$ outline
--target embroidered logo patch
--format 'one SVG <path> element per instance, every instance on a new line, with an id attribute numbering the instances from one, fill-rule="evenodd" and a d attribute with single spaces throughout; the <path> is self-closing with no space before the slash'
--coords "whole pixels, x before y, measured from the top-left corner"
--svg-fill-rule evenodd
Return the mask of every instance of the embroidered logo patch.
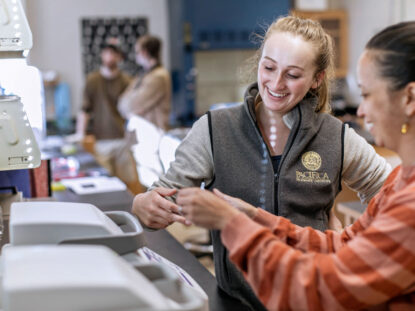
<path id="1" fill-rule="evenodd" d="M 315 172 L 321 167 L 322 161 L 321 156 L 316 152 L 312 151 L 308 151 L 302 155 L 301 159 L 302 165 L 308 170 L 304 172 L 296 171 L 296 180 L 300 182 L 315 183 L 329 183 L 331 182 L 326 172 Z"/>
<path id="2" fill-rule="evenodd" d="M 303 154 L 301 159 L 303 164 L 305 168 L 311 171 L 315 171 L 319 169 L 321 166 L 321 162 L 322 162 L 321 158 L 319 154 L 313 151 L 309 151 Z"/>
<path id="3" fill-rule="evenodd" d="M 329 178 L 327 173 L 322 173 L 309 171 L 303 172 L 296 171 L 296 180 L 300 182 L 319 183 L 329 183 L 331 182 Z"/>

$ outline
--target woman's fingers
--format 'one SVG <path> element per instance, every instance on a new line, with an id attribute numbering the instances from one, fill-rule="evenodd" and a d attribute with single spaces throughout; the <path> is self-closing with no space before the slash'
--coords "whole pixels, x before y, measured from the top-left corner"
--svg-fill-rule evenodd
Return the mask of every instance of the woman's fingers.
<path id="1" fill-rule="evenodd" d="M 187 204 L 191 204 L 198 200 L 203 194 L 203 191 L 206 191 L 199 188 L 186 188 L 180 190 L 176 199 L 177 204 L 181 206 L 183 206 Z"/>
<path id="2" fill-rule="evenodd" d="M 222 229 L 228 220 L 234 216 L 238 211 L 231 206 L 231 205 L 221 198 L 209 191 L 203 190 L 199 188 L 187 188 L 179 191 L 177 198 L 177 204 L 182 207 L 182 213 L 186 220 L 203 227 L 210 229 Z"/>
<path id="3" fill-rule="evenodd" d="M 188 225 L 188 222 L 187 222 L 185 217 L 181 215 L 173 214 L 172 215 L 172 222 L 177 222 L 181 223 L 185 225 Z"/>
<path id="4" fill-rule="evenodd" d="M 159 196 L 154 199 L 155 203 L 159 208 L 163 209 L 168 212 L 172 212 L 178 214 L 178 205 L 173 202 L 169 200 L 162 196 Z"/>
<path id="5" fill-rule="evenodd" d="M 170 196 L 174 195 L 177 191 L 177 189 L 172 189 L 168 188 L 158 187 L 159 188 L 155 188 L 154 191 L 155 191 L 159 194 L 164 197 L 166 196 Z"/>
<path id="6" fill-rule="evenodd" d="M 240 199 L 233 197 L 223 193 L 217 189 L 215 189 L 217 188 L 213 189 L 214 194 L 218 197 L 224 200 L 233 206 L 237 208 L 239 208 L 240 203 Z"/>
<path id="7" fill-rule="evenodd" d="M 223 193 L 219 190 L 215 188 L 214 190 L 213 188 L 213 193 L 220 198 L 224 200 L 233 205 L 234 205 L 235 201 L 236 203 L 237 198 L 233 197 Z"/>
<path id="8" fill-rule="evenodd" d="M 223 199 L 225 199 L 226 195 L 216 188 L 214 188 L 213 191 L 214 194 Z"/>

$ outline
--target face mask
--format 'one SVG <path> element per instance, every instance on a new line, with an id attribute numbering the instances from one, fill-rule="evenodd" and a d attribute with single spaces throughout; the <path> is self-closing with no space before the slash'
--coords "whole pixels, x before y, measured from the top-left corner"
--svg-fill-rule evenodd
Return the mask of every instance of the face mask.
<path id="1" fill-rule="evenodd" d="M 140 53 L 136 54 L 136 62 L 137 64 L 142 66 L 143 68 L 147 70 L 150 67 L 149 60 Z"/>
<path id="2" fill-rule="evenodd" d="M 103 77 L 109 79 L 114 78 L 118 73 L 118 68 L 114 70 L 109 69 L 108 67 L 102 66 L 100 68 L 100 72 Z"/>

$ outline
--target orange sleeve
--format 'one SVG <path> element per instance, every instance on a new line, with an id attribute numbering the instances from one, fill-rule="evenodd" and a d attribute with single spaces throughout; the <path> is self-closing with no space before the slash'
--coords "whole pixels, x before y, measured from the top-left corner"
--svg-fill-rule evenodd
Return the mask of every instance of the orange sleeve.
<path id="1" fill-rule="evenodd" d="M 238 266 L 260 299 L 269 310 L 299 309 L 304 310 L 334 310 L 351 309 L 355 310 L 390 302 L 392 298 L 397 299 L 408 291 L 415 282 L 415 203 L 415 196 L 413 192 L 408 200 L 408 193 L 400 199 L 389 200 L 390 205 L 373 218 L 369 211 L 365 212 L 367 219 L 371 220 L 367 227 L 353 228 L 354 237 L 337 248 L 332 244 L 333 252 L 318 252 L 314 245 L 314 251 L 307 252 L 306 242 L 302 235 L 316 234 L 316 238 L 322 246 L 328 240 L 327 235 L 309 228 L 299 228 L 281 217 L 258 215 L 255 222 L 243 214 L 236 216 L 224 229 L 221 236 L 224 244 L 229 250 L 230 259 Z M 285 243 L 290 240 L 284 233 L 282 227 L 288 235 L 295 235 L 294 246 L 301 244 L 300 248 L 295 248 Z M 314 239 L 308 238 L 309 244 L 315 244 Z M 268 226 L 260 225 L 267 222 Z"/>

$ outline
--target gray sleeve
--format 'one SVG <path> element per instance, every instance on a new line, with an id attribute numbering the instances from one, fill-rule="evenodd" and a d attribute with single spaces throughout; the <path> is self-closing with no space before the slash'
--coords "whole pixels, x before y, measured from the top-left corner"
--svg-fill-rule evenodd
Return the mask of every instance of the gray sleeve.
<path id="1" fill-rule="evenodd" d="M 160 177 L 159 181 L 156 182 L 148 189 L 151 190 L 156 187 L 176 188 L 179 189 L 185 187 L 198 187 L 204 181 L 207 186 L 213 179 L 214 172 L 208 121 L 207 115 L 203 115 L 199 120 L 195 122 L 191 130 L 178 147 L 175 153 L 175 159 L 171 164 L 169 169 L 166 174 Z"/>
<path id="2" fill-rule="evenodd" d="M 344 142 L 344 155 L 342 177 L 345 183 L 352 189 L 358 192 L 358 196 L 362 202 L 366 203 L 378 192 L 391 171 L 391 167 L 384 158 L 377 154 L 375 150 L 364 138 L 359 135 L 351 128 L 350 129 L 346 124 Z"/>

